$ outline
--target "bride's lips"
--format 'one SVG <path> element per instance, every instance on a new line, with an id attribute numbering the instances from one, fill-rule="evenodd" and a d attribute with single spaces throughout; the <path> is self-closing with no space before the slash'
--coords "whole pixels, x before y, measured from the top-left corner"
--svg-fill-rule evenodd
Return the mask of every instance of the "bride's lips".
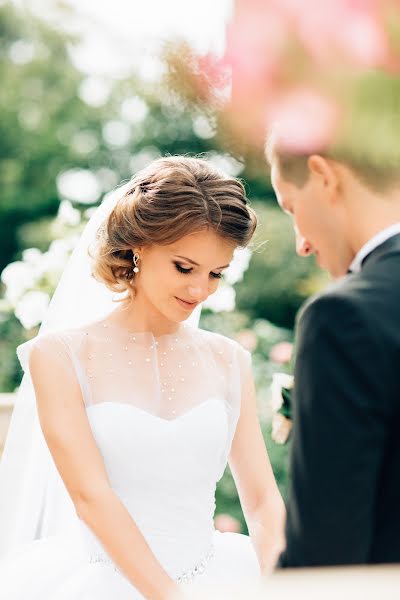
<path id="1" fill-rule="evenodd" d="M 175 298 L 180 305 L 182 307 L 187 310 L 193 310 L 198 304 L 198 302 L 188 302 L 177 297 L 175 297 Z"/>

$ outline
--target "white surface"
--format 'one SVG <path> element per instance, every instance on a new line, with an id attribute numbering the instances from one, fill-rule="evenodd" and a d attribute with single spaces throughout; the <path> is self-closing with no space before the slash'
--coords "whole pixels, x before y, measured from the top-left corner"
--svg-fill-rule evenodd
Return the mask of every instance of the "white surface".
<path id="1" fill-rule="evenodd" d="M 348 567 L 317 569 L 298 569 L 290 571 L 280 571 L 263 584 L 249 581 L 246 586 L 224 587 L 213 587 L 201 592 L 194 590 L 192 594 L 188 594 L 188 600 L 252 600 L 394 600 L 398 600 L 400 596 L 400 565 L 389 566 Z"/>

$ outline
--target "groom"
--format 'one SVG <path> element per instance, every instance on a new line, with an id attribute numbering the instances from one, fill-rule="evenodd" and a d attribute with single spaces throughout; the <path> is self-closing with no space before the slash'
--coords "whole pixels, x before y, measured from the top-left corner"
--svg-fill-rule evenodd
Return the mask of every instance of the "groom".
<path id="1" fill-rule="evenodd" d="M 298 320 L 295 377 L 293 442 L 291 456 L 291 485 L 287 507 L 286 548 L 279 558 L 278 567 L 289 567 L 400 562 L 400 171 L 365 169 L 321 155 L 295 156 L 281 149 L 277 138 L 271 141 L 267 152 L 272 171 L 272 181 L 280 207 L 292 217 L 296 235 L 296 250 L 302 256 L 315 255 L 319 265 L 328 270 L 337 281 L 324 292 L 310 299 L 302 310 Z"/>

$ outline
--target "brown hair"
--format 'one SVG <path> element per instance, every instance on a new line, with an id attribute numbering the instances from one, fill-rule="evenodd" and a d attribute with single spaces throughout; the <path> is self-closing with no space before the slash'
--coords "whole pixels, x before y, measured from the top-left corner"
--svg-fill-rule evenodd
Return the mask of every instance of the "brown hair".
<path id="1" fill-rule="evenodd" d="M 206 160 L 179 156 L 171 156 L 156 160 L 133 177 L 126 193 L 116 203 L 108 217 L 98 230 L 94 249 L 89 251 L 92 261 L 92 275 L 114 292 L 129 292 L 122 300 L 128 300 L 133 294 L 133 250 L 134 246 L 165 245 L 173 243 L 188 234 L 208 229 L 212 229 L 222 237 L 244 247 L 250 242 L 257 224 L 256 214 L 249 206 L 243 185 L 238 179 L 225 175 L 210 165 Z"/>
<path id="2" fill-rule="evenodd" d="M 332 147 L 319 151 L 318 149 L 313 153 L 346 165 L 358 179 L 362 183 L 376 192 L 381 193 L 385 192 L 394 185 L 399 185 L 400 178 L 397 164 L 394 168 L 392 164 L 377 164 L 357 156 L 345 147 L 332 145 Z M 274 161 L 280 173 L 284 179 L 300 188 L 307 183 L 309 175 L 308 159 L 312 154 L 308 153 L 295 153 L 282 148 L 274 131 L 268 137 L 265 146 L 265 156 L 271 167 Z"/>
<path id="3" fill-rule="evenodd" d="M 285 180 L 299 187 L 303 187 L 307 181 L 309 176 L 308 161 L 309 155 L 296 153 L 291 153 L 283 149 L 277 128 L 273 126 L 267 137 L 264 150 L 266 159 L 270 166 L 275 162 L 280 173 Z"/>

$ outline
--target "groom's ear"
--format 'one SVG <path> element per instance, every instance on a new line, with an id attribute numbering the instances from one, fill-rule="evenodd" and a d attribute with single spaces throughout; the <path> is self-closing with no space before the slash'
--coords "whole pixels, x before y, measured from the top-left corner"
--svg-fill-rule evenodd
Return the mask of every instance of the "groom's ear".
<path id="1" fill-rule="evenodd" d="M 310 178 L 313 180 L 313 184 L 319 188 L 324 193 L 326 200 L 331 200 L 335 199 L 339 186 L 340 182 L 337 171 L 335 167 L 334 161 L 325 158 L 325 157 L 318 155 L 311 155 L 308 159 L 308 166 L 310 174 Z"/>

